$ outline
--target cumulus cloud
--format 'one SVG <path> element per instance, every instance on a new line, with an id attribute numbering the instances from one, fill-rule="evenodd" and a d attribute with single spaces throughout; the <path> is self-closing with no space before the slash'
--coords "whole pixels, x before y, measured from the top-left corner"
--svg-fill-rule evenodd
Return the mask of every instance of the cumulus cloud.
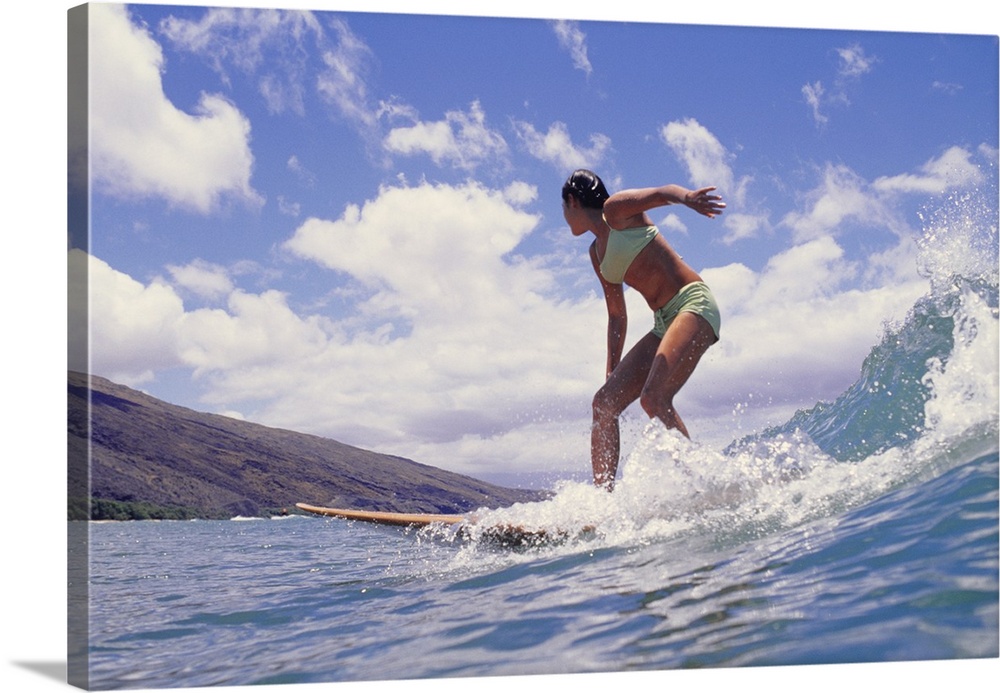
<path id="1" fill-rule="evenodd" d="M 590 134 L 588 147 L 574 144 L 565 123 L 554 122 L 545 133 L 538 132 L 532 124 L 521 121 L 514 121 L 514 126 L 519 138 L 531 156 L 552 164 L 559 172 L 567 172 L 581 168 L 598 168 L 612 148 L 610 138 L 600 133 Z"/>
<path id="2" fill-rule="evenodd" d="M 288 252 L 331 273 L 331 281 L 351 287 L 358 298 L 344 314 L 332 316 L 294 308 L 280 291 L 252 294 L 234 287 L 211 308 L 186 308 L 176 289 L 158 280 L 145 285 L 91 257 L 90 273 L 95 300 L 91 312 L 96 370 L 132 383 L 151 378 L 154 371 L 182 365 L 200 375 L 204 404 L 272 425 L 312 432 L 472 474 L 497 466 L 514 471 L 585 466 L 588 457 L 589 403 L 603 372 L 606 317 L 602 300 L 592 292 L 568 300 L 554 286 L 555 269 L 542 258 L 525 259 L 516 250 L 540 222 L 523 208 L 534 199 L 534 189 L 521 183 L 494 190 L 472 182 L 457 186 L 426 184 L 385 188 L 363 205 L 349 206 L 338 219 L 307 219 L 284 244 Z M 731 412 L 756 397 L 752 426 L 781 423 L 797 406 L 835 397 L 852 381 L 887 318 L 901 317 L 926 286 L 913 271 L 892 277 L 892 283 L 857 282 L 867 267 L 849 259 L 830 235 L 806 240 L 775 256 L 758 272 L 740 264 L 703 270 L 723 309 L 723 339 L 709 353 L 677 401 L 697 439 L 724 445 L 732 439 Z M 170 273 L 179 284 L 223 290 L 222 270 L 198 261 Z M 650 312 L 636 291 L 628 291 L 629 345 L 650 328 Z M 575 262 L 588 271 L 585 244 L 581 244 Z"/>
<path id="3" fill-rule="evenodd" d="M 497 320 L 513 320 L 521 303 L 541 301 L 541 295 L 550 288 L 548 277 L 529 265 L 506 258 L 539 221 L 537 217 L 518 208 L 528 201 L 522 184 L 498 192 L 472 183 L 460 186 L 430 185 L 384 188 L 376 199 L 360 207 L 351 205 L 339 220 L 309 219 L 284 246 L 297 255 L 346 274 L 363 285 L 379 289 L 373 297 L 360 305 L 361 312 L 376 321 L 390 321 L 403 333 L 438 326 L 487 337 L 498 328 Z M 496 296 L 507 291 L 509 296 L 501 300 Z"/>
<path id="4" fill-rule="evenodd" d="M 206 213 L 216 207 L 223 198 L 231 197 L 249 204 L 261 203 L 250 182 L 254 159 L 250 147 L 250 124 L 237 108 L 220 95 L 203 94 L 193 114 L 185 113 L 173 105 L 164 93 L 160 74 L 165 68 L 161 49 L 145 28 L 132 24 L 123 5 L 91 5 L 90 10 L 90 107 L 92 179 L 97 189 L 119 197 L 156 197 L 175 205 Z"/>
<path id="5" fill-rule="evenodd" d="M 586 458 L 589 400 L 603 369 L 603 302 L 591 293 L 570 301 L 560 297 L 543 259 L 518 256 L 517 248 L 540 220 L 522 209 L 536 194 L 532 187 L 517 183 L 497 191 L 473 184 L 386 188 L 364 206 L 348 207 L 339 220 L 306 220 L 286 243 L 286 250 L 357 285 L 361 297 L 345 315 L 331 316 L 295 310 L 281 292 L 250 293 L 235 287 L 219 298 L 219 307 L 185 307 L 179 288 L 222 291 L 224 271 L 201 262 L 170 269 L 177 288 L 159 280 L 144 284 L 90 257 L 93 304 L 91 315 L 96 371 L 129 383 L 139 383 L 161 369 L 179 366 L 193 369 L 205 389 L 202 401 L 220 411 L 237 411 L 251 420 L 316 433 L 413 458 L 473 473 L 480 465 L 517 463 L 544 466 L 569 454 Z M 529 430 L 543 436 L 525 448 Z M 586 268 L 585 248 L 581 246 L 579 262 Z"/>
<path id="6" fill-rule="evenodd" d="M 793 246 L 773 256 L 759 273 L 739 264 L 702 271 L 723 307 L 723 341 L 705 357 L 709 366 L 700 368 L 682 394 L 696 403 L 696 410 L 706 409 L 729 391 L 748 402 L 756 396 L 754 428 L 783 422 L 800 403 L 831 400 L 856 378 L 860 363 L 879 338 L 886 322 L 902 320 L 913 303 L 928 291 L 928 280 L 920 276 L 915 232 L 902 219 L 896 205 L 899 194 L 936 194 L 981 183 L 981 170 L 972 163 L 973 153 L 955 146 L 921 166 L 918 172 L 881 177 L 870 183 L 844 165 L 828 163 L 820 171 L 820 182 L 804 196 L 801 210 L 786 215 L 781 223 L 792 230 Z M 837 238 L 860 228 L 890 231 L 866 257 L 848 261 Z"/>
<path id="7" fill-rule="evenodd" d="M 580 70 L 589 76 L 592 72 L 592 66 L 589 60 L 586 42 L 586 34 L 581 30 L 578 22 L 564 20 L 552 21 L 552 26 L 561 47 L 569 53 L 575 68 Z"/>
<path id="8" fill-rule="evenodd" d="M 152 379 L 155 372 L 182 365 L 179 328 L 184 316 L 183 301 L 170 286 L 157 281 L 146 285 L 112 268 L 106 263 L 75 249 L 69 255 L 70 275 L 85 276 L 89 290 L 89 305 L 86 311 L 71 310 L 71 317 L 89 316 L 90 357 L 92 371 L 122 383 L 134 385 Z M 88 296 L 88 290 L 78 292 L 77 297 Z"/>
<path id="9" fill-rule="evenodd" d="M 458 169 L 471 171 L 484 162 L 503 160 L 508 150 L 507 143 L 501 135 L 487 126 L 485 113 L 477 100 L 471 104 L 468 111 L 448 111 L 442 121 L 428 122 L 418 122 L 410 126 L 393 128 L 384 140 L 385 149 L 392 153 L 405 155 L 426 154 L 438 165 L 451 165 Z"/>
<path id="10" fill-rule="evenodd" d="M 723 314 L 723 339 L 707 353 L 705 360 L 681 395 L 697 415 L 720 408 L 720 402 L 730 402 L 734 406 L 752 403 L 755 420 L 746 424 L 750 430 L 783 423 L 794 410 L 818 401 L 831 401 L 857 378 L 860 365 L 880 336 L 887 321 L 901 320 L 917 298 L 927 292 L 927 283 L 917 275 L 913 255 L 909 254 L 908 270 L 883 283 L 873 283 L 869 288 L 857 288 L 853 279 L 866 269 L 845 259 L 842 247 L 830 236 L 805 241 L 774 256 L 759 273 L 741 264 L 704 270 L 702 274 L 718 298 Z M 724 429 L 719 442 L 726 443 Z"/>
<path id="11" fill-rule="evenodd" d="M 390 184 L 331 218 L 298 216 L 330 208 L 328 195 L 310 211 L 277 194 L 279 210 L 296 218 L 294 232 L 269 259 L 298 263 L 306 297 L 266 289 L 269 266 L 216 265 L 200 259 L 179 259 L 140 280 L 78 250 L 70 251 L 71 300 L 80 301 L 89 280 L 89 324 L 71 323 L 70 340 L 92 342 L 93 371 L 130 385 L 149 383 L 169 370 L 195 373 L 190 383 L 205 408 L 277 426 L 311 432 L 460 471 L 587 468 L 591 398 L 604 375 L 606 312 L 586 253 L 589 241 L 558 233 L 558 204 L 538 206 L 554 219 L 536 213 L 537 189 L 523 182 L 494 186 L 466 184 Z M 817 166 L 817 183 L 782 220 L 794 244 L 764 261 L 700 270 L 720 300 L 724 332 L 677 401 L 695 437 L 725 445 L 733 437 L 732 412 L 755 397 L 752 428 L 784 421 L 793 409 L 838 396 L 852 381 L 887 318 L 901 317 L 926 287 L 916 273 L 916 249 L 897 213 L 898 197 L 976 184 L 972 153 L 956 146 L 914 171 L 867 181 L 845 165 Z M 167 20 L 158 29 L 175 47 L 206 58 L 224 81 L 250 74 L 272 113 L 303 113 L 311 90 L 383 155 L 423 157 L 466 173 L 488 163 L 507 163 L 508 144 L 478 102 L 426 119 L 400 97 L 384 98 L 371 80 L 377 64 L 373 51 L 341 18 L 319 27 L 311 13 L 207 9 L 197 21 Z M 118 6 L 93 6 L 93 62 L 100 76 L 92 100 L 96 181 L 113 195 L 154 196 L 200 211 L 210 211 L 226 198 L 259 203 L 251 183 L 250 125 L 240 111 L 220 95 L 205 94 L 191 114 L 179 111 L 164 94 L 160 77 L 171 70 L 150 33 Z M 691 118 L 665 124 L 658 134 L 688 172 L 691 185 L 717 185 L 730 205 L 722 219 L 727 243 L 758 237 L 771 226 L 747 192 L 754 180 L 737 169 L 738 158 L 705 126 Z M 582 166 L 598 168 L 614 154 L 610 139 L 601 133 L 571 137 L 567 124 L 554 122 L 546 128 L 511 120 L 521 151 L 564 172 Z M 832 52 L 839 65 L 801 92 L 818 122 L 834 104 L 848 104 L 847 89 L 877 63 L 857 45 Z M 576 68 L 591 75 L 586 38 L 575 22 L 550 25 Z M 630 345 L 650 328 L 651 313 L 638 293 L 627 289 Z M 893 229 L 865 258 L 843 236 L 857 226 Z M 274 158 L 304 187 L 318 185 L 318 176 L 287 150 Z M 687 218 L 666 210 L 660 226 L 685 234 Z M 254 292 L 239 283 L 243 271 L 263 280 Z M 308 66 L 300 49 L 319 57 Z M 995 148 L 977 152 L 996 160 Z M 72 318 L 88 314 L 77 303 Z"/>
<path id="12" fill-rule="evenodd" d="M 198 261 L 186 267 L 171 267 L 171 273 L 186 288 L 194 286 L 222 300 L 224 307 L 189 309 L 176 289 L 161 278 L 145 284 L 113 268 L 102 260 L 75 249 L 69 256 L 71 275 L 86 277 L 88 291 L 79 292 L 79 297 L 89 295 L 89 310 L 71 311 L 71 316 L 89 316 L 92 367 L 94 372 L 127 384 L 138 384 L 153 379 L 154 373 L 176 367 L 191 367 L 196 374 L 237 373 L 243 369 L 264 368 L 285 361 L 293 362 L 307 359 L 325 340 L 322 319 L 314 316 L 299 317 L 288 306 L 284 294 L 271 290 L 256 295 L 234 288 L 222 275 L 222 270 Z"/>
<path id="13" fill-rule="evenodd" d="M 959 189 L 979 184 L 985 179 L 981 170 L 972 160 L 973 153 L 963 148 L 955 146 L 948 149 L 940 156 L 925 163 L 916 174 L 904 174 L 876 179 L 872 187 L 881 192 L 941 194 L 949 190 Z"/>

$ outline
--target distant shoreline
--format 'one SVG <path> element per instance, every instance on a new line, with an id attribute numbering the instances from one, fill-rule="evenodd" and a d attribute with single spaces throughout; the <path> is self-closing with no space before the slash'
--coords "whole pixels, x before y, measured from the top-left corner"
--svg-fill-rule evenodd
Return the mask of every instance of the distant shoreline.
<path id="1" fill-rule="evenodd" d="M 327 438 L 243 421 L 174 405 L 97 376 L 72 371 L 68 372 L 68 468 L 67 517 L 72 520 L 227 519 L 234 517 L 268 517 L 291 512 L 298 501 L 336 507 L 403 512 L 457 513 L 539 500 L 549 496 L 547 491 L 502 486 L 400 457 L 363 449 Z"/>

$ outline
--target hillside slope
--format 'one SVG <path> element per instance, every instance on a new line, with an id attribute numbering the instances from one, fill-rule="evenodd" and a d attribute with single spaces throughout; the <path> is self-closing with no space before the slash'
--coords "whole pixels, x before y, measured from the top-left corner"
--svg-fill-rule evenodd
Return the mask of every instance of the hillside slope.
<path id="1" fill-rule="evenodd" d="M 219 415 L 202 413 L 170 404 L 96 376 L 89 376 L 90 404 L 90 497 L 100 499 L 192 508 L 206 517 L 258 515 L 270 509 L 290 508 L 298 501 L 330 506 L 410 512 L 459 513 L 482 507 L 499 507 L 542 497 L 539 492 L 505 488 L 398 457 L 380 454 L 316 436 L 263 426 Z M 70 496 L 78 495 L 86 486 L 85 465 L 79 462 L 87 459 L 88 375 L 70 371 L 68 383 L 68 429 L 70 457 Z"/>

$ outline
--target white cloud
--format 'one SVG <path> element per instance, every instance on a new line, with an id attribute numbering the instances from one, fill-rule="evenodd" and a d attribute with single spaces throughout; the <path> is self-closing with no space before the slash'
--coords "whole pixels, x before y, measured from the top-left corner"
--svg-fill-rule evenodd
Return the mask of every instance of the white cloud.
<path id="1" fill-rule="evenodd" d="M 89 316 L 91 368 L 93 372 L 126 384 L 137 384 L 151 379 L 156 371 L 184 365 L 180 356 L 179 327 L 184 315 L 183 302 L 171 287 L 158 282 L 145 285 L 112 268 L 105 262 L 74 249 L 69 256 L 71 274 L 86 276 L 89 289 L 88 311 L 74 310 L 71 315 L 77 317 Z M 77 296 L 87 296 L 82 290 Z"/>
<path id="2" fill-rule="evenodd" d="M 572 301 L 557 297 L 552 275 L 542 260 L 517 256 L 516 246 L 537 226 L 538 218 L 521 209 L 537 195 L 532 187 L 516 183 L 500 191 L 469 184 L 387 188 L 366 205 L 347 209 L 340 220 L 307 220 L 286 244 L 288 251 L 341 273 L 366 290 L 351 315 L 337 319 L 293 310 L 286 296 L 274 291 L 252 294 L 233 288 L 218 308 L 187 309 L 175 289 L 158 281 L 145 285 L 91 257 L 92 323 L 96 372 L 130 384 L 148 380 L 157 371 L 178 366 L 192 369 L 203 389 L 202 403 L 264 423 L 315 433 L 385 451 L 468 472 L 506 466 L 518 446 L 520 462 L 542 468 L 563 460 L 569 449 L 586 456 L 589 402 L 603 369 L 603 302 L 591 293 Z M 171 272 L 188 286 L 221 288 L 222 269 L 197 262 Z"/>
<path id="3" fill-rule="evenodd" d="M 167 269 L 175 284 L 201 297 L 209 299 L 217 299 L 225 296 L 233 291 L 234 286 L 225 268 L 218 265 L 200 260 L 196 260 L 184 266 L 168 265 Z"/>
<path id="4" fill-rule="evenodd" d="M 917 174 L 903 174 L 876 179 L 872 185 L 874 189 L 883 192 L 941 194 L 950 190 L 959 189 L 979 184 L 985 179 L 979 167 L 971 161 L 972 153 L 961 147 L 955 146 L 950 148 L 939 157 L 925 163 Z"/>
<path id="5" fill-rule="evenodd" d="M 165 68 L 162 51 L 145 28 L 132 25 L 123 5 L 90 5 L 90 110 L 92 173 L 96 189 L 121 197 L 158 197 L 176 205 L 208 213 L 227 196 L 255 205 L 261 201 L 249 183 L 254 159 L 249 146 L 250 124 L 236 108 L 219 95 L 203 94 L 194 114 L 184 113 L 173 105 L 162 91 L 161 72 Z"/>
<path id="6" fill-rule="evenodd" d="M 814 121 L 819 125 L 825 125 L 830 118 L 822 112 L 823 98 L 825 91 L 820 81 L 807 84 L 802 87 L 802 93 L 805 98 L 806 102 L 812 110 Z"/>
<path id="7" fill-rule="evenodd" d="M 772 257 L 762 273 L 762 281 L 757 283 L 753 300 L 782 306 L 830 294 L 849 282 L 856 273 L 856 268 L 843 260 L 843 249 L 830 237 L 823 237 L 790 248 Z"/>
<path id="8" fill-rule="evenodd" d="M 671 232 L 680 233 L 686 235 L 688 234 L 688 227 L 676 213 L 670 212 L 659 222 L 658 226 L 661 230 L 665 230 Z"/>
<path id="9" fill-rule="evenodd" d="M 844 165 L 827 164 L 823 171 L 822 182 L 806 195 L 807 210 L 791 212 L 781 222 L 792 229 L 794 238 L 798 242 L 816 239 L 841 230 L 841 226 L 848 220 L 860 220 L 870 227 L 893 226 L 891 212 L 868 188 L 867 182 Z"/>
<path id="10" fill-rule="evenodd" d="M 842 233 L 848 225 L 860 225 L 872 229 L 886 229 L 899 237 L 912 236 L 913 232 L 902 220 L 896 207 L 894 194 L 941 194 L 978 185 L 985 179 L 982 170 L 972 160 L 973 153 L 958 146 L 947 149 L 941 156 L 925 162 L 917 173 L 907 173 L 880 177 L 870 184 L 847 166 L 828 164 L 823 168 L 821 182 L 805 195 L 803 209 L 788 213 L 781 222 L 792 229 L 794 239 L 799 243 L 826 235 Z"/>
<path id="11" fill-rule="evenodd" d="M 580 168 L 597 169 L 611 149 L 611 139 L 605 135 L 597 133 L 591 135 L 589 147 L 582 147 L 573 143 L 565 123 L 555 121 L 546 133 L 540 133 L 529 123 L 516 120 L 513 124 L 520 139 L 532 156 L 542 161 L 550 163 L 559 171 L 567 173 Z"/>
<path id="12" fill-rule="evenodd" d="M 297 155 L 291 155 L 286 164 L 287 169 L 293 173 L 309 188 L 314 188 L 317 182 L 317 176 L 310 170 L 305 167 Z"/>
<path id="13" fill-rule="evenodd" d="M 949 95 L 955 95 L 961 92 L 965 88 L 962 84 L 950 82 L 944 82 L 936 79 L 931 86 L 932 89 L 943 92 Z"/>
<path id="14" fill-rule="evenodd" d="M 703 186 L 714 185 L 731 195 L 736 193 L 733 173 L 728 162 L 730 156 L 719 140 L 706 128 L 693 118 L 671 122 L 661 128 L 661 135 L 663 140 L 688 169 L 692 184 L 699 187 Z"/>
<path id="15" fill-rule="evenodd" d="M 322 320 L 314 317 L 300 318 L 289 309 L 284 296 L 275 290 L 254 295 L 230 288 L 223 308 L 186 309 L 179 293 L 159 279 L 146 285 L 113 268 L 98 258 L 73 249 L 69 255 L 70 268 L 77 267 L 76 276 L 87 274 L 92 367 L 94 372 L 127 384 L 141 383 L 152 378 L 155 372 L 181 366 L 209 373 L 241 368 L 260 367 L 286 360 L 293 362 L 307 358 L 323 341 Z M 204 289 L 212 272 L 197 262 L 185 268 L 172 268 L 173 274 Z M 222 283 L 217 276 L 211 289 L 218 295 Z M 70 315 L 87 316 L 87 311 L 77 310 Z"/>
<path id="16" fill-rule="evenodd" d="M 471 104 L 468 112 L 450 111 L 445 114 L 444 120 L 433 122 L 418 122 L 411 126 L 393 128 L 385 138 L 384 145 L 388 152 L 405 155 L 428 154 L 436 165 L 450 165 L 462 170 L 473 170 L 483 162 L 503 160 L 508 150 L 506 142 L 500 134 L 487 126 L 485 113 L 477 100 Z"/>
<path id="17" fill-rule="evenodd" d="M 842 79 L 855 79 L 871 71 L 877 60 L 876 58 L 866 55 L 864 50 L 860 44 L 855 43 L 847 47 L 837 49 L 838 56 L 840 57 L 840 63 L 838 67 L 838 77 Z"/>
<path id="18" fill-rule="evenodd" d="M 362 39 L 355 35 L 344 20 L 336 18 L 330 21 L 338 39 L 335 47 L 324 50 L 322 58 L 326 68 L 318 77 L 317 87 L 320 94 L 326 101 L 335 107 L 342 117 L 360 127 L 362 133 L 371 132 L 377 127 L 378 109 L 372 104 L 367 81 L 373 59 L 372 51 Z"/>
<path id="19" fill-rule="evenodd" d="M 730 164 L 732 157 L 716 136 L 694 118 L 671 122 L 661 128 L 661 137 L 688 170 L 692 187 L 715 186 L 728 205 L 727 210 L 721 217 L 724 225 L 729 231 L 722 240 L 727 244 L 753 237 L 768 226 L 766 213 L 752 210 L 747 202 L 747 189 L 752 179 L 745 177 L 737 180 Z"/>
<path id="20" fill-rule="evenodd" d="M 310 37 L 319 42 L 324 33 L 313 13 L 267 9 L 231 8 L 210 8 L 196 21 L 171 16 L 161 22 L 160 31 L 180 50 L 188 51 L 208 58 L 225 82 L 230 83 L 226 67 L 230 63 L 245 74 L 258 76 L 258 88 L 272 114 L 289 110 L 300 114 L 304 113 L 305 78 L 307 71 L 305 40 Z M 267 52 L 266 64 L 264 58 L 265 48 Z"/>
<path id="21" fill-rule="evenodd" d="M 225 309 L 199 309 L 187 312 L 178 328 L 179 353 L 185 364 L 195 369 L 195 373 L 222 374 L 239 380 L 249 373 L 283 368 L 291 364 L 305 364 L 316 358 L 328 344 L 329 336 L 325 320 L 317 316 L 299 316 L 288 306 L 286 296 L 271 289 L 255 295 L 235 289 L 228 297 Z M 260 392 L 254 392 L 253 397 L 266 396 Z"/>
<path id="22" fill-rule="evenodd" d="M 722 242 L 729 245 L 742 240 L 755 238 L 759 236 L 760 232 L 769 228 L 769 224 L 766 213 L 750 214 L 740 212 L 729 209 L 724 214 L 724 225 L 729 231 L 722 237 Z"/>
<path id="23" fill-rule="evenodd" d="M 851 105 L 848 92 L 852 84 L 871 71 L 879 58 L 867 55 L 860 44 L 856 43 L 836 50 L 839 61 L 833 81 L 834 85 L 832 89 L 825 88 L 820 80 L 805 84 L 801 90 L 807 104 L 811 109 L 814 120 L 819 127 L 829 123 L 829 116 L 824 112 L 828 107 L 836 105 L 843 106 Z"/>
<path id="24" fill-rule="evenodd" d="M 751 419 L 744 430 L 783 423 L 795 409 L 834 399 L 857 378 L 862 361 L 880 337 L 887 322 L 902 320 L 915 301 L 929 291 L 929 280 L 918 272 L 920 251 L 913 231 L 901 220 L 891 193 L 926 193 L 979 182 L 980 171 L 970 164 L 971 153 L 957 147 L 921 166 L 920 173 L 885 177 L 870 184 L 846 166 L 829 164 L 823 168 L 821 182 L 805 196 L 803 210 L 788 214 L 782 222 L 792 228 L 794 245 L 772 257 L 759 273 L 741 264 L 703 270 L 702 274 L 718 297 L 723 315 L 723 340 L 709 352 L 679 400 L 679 405 L 692 406 L 696 413 L 715 411 L 705 424 L 724 438 L 728 430 L 718 416 L 719 402 L 729 401 Z M 869 252 L 863 259 L 847 260 L 837 237 L 858 227 L 889 230 L 894 244 Z"/>
<path id="25" fill-rule="evenodd" d="M 564 20 L 552 21 L 552 26 L 561 47 L 570 54 L 574 67 L 584 72 L 589 76 L 592 72 L 592 66 L 589 60 L 586 42 L 586 34 L 581 30 L 578 22 Z"/>
<path id="26" fill-rule="evenodd" d="M 866 269 L 844 260 L 842 248 L 830 236 L 804 242 L 774 256 L 763 270 L 755 272 L 740 264 L 706 270 L 701 273 L 715 292 L 723 314 L 722 339 L 708 354 L 681 396 L 681 404 L 689 404 L 699 416 L 712 412 L 707 428 L 718 427 L 720 404 L 742 405 L 752 404 L 753 428 L 783 423 L 794 409 L 811 406 L 818 401 L 832 401 L 857 379 L 862 361 L 880 337 L 887 321 L 901 321 L 916 300 L 928 290 L 927 281 L 917 276 L 913 245 L 901 242 L 908 256 L 908 270 L 864 289 L 851 287 L 853 278 Z"/>
<path id="27" fill-rule="evenodd" d="M 276 199 L 279 211 L 287 216 L 296 217 L 300 216 L 301 212 L 301 203 L 291 201 L 282 195 L 278 195 Z"/>
<path id="28" fill-rule="evenodd" d="M 91 274 L 96 300 L 92 314 L 97 372 L 148 379 L 157 370 L 182 365 L 200 374 L 204 403 L 266 424 L 315 433 L 471 474 L 497 468 L 513 471 L 584 467 L 588 458 L 589 403 L 603 373 L 605 314 L 603 301 L 592 292 L 571 300 L 559 298 L 553 284 L 556 267 L 516 255 L 517 246 L 535 229 L 539 219 L 523 210 L 536 191 L 520 183 L 499 191 L 471 183 L 460 186 L 430 185 L 383 188 L 375 199 L 347 209 L 338 220 L 308 219 L 284 245 L 291 253 L 340 274 L 330 279 L 363 288 L 351 314 L 335 318 L 293 310 L 283 293 L 230 291 L 222 308 L 185 309 L 175 290 L 156 281 L 146 286 L 93 259 Z M 867 268 L 847 261 L 837 242 L 829 236 L 805 241 L 775 256 L 759 273 L 739 264 L 703 271 L 723 310 L 723 340 L 711 349 L 677 401 L 696 439 L 723 445 L 731 441 L 733 411 L 749 402 L 746 426 L 782 423 L 792 409 L 835 397 L 856 378 L 861 361 L 878 338 L 884 319 L 901 316 L 927 286 L 912 271 L 866 289 L 850 288 Z M 636 291 L 627 291 L 630 345 L 651 326 L 650 312 Z M 586 267 L 585 244 L 580 244 L 579 265 Z M 644 422 L 642 413 L 633 409 L 632 421 Z"/>
<path id="29" fill-rule="evenodd" d="M 498 302 L 493 292 L 511 291 L 520 301 L 531 300 L 548 288 L 544 274 L 504 259 L 538 223 L 538 218 L 517 208 L 530 200 L 523 185 L 512 185 L 507 192 L 489 190 L 473 183 L 457 187 L 425 184 L 417 187 L 393 187 L 381 189 L 378 198 L 360 207 L 349 207 L 341 219 L 334 221 L 311 219 L 302 224 L 285 246 L 295 254 L 316 261 L 326 267 L 347 273 L 363 284 L 381 290 L 361 308 L 376 316 L 384 314 L 409 321 L 419 314 L 422 326 L 442 321 L 491 330 L 501 307 L 516 313 L 517 302 L 511 298 Z"/>

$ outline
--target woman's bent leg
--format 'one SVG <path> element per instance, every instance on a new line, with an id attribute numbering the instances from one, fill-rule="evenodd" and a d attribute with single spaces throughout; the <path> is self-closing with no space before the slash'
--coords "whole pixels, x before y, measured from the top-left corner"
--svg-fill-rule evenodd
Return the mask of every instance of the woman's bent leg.
<path id="1" fill-rule="evenodd" d="M 591 453 L 594 484 L 612 490 L 619 463 L 620 451 L 620 439 L 619 416 L 630 404 L 638 399 L 650 372 L 650 365 L 661 341 L 654 334 L 646 334 L 629 352 L 596 394 L 593 401 L 593 423 L 591 435 Z"/>
<path id="2" fill-rule="evenodd" d="M 687 381 L 705 352 L 717 339 L 712 327 L 705 319 L 691 312 L 681 312 L 671 323 L 659 344 L 652 362 L 652 366 L 640 396 L 641 405 L 649 416 L 661 420 L 668 429 L 678 429 L 685 437 L 690 437 L 686 427 L 674 407 L 673 401 L 676 394 Z"/>

